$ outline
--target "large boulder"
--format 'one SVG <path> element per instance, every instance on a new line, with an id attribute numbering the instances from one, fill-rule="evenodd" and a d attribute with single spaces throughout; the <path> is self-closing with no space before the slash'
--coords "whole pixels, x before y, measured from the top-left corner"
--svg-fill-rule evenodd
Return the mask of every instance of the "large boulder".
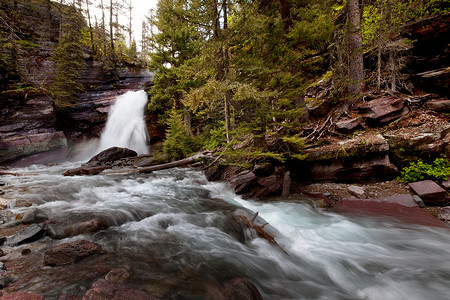
<path id="1" fill-rule="evenodd" d="M 62 244 L 56 247 L 46 251 L 44 257 L 44 264 L 51 266 L 58 266 L 72 264 L 84 259 L 93 255 L 100 254 L 103 252 L 101 245 L 96 243 L 85 240 L 78 240 L 76 241 Z"/>
<path id="2" fill-rule="evenodd" d="M 149 295 L 142 291 L 130 288 L 125 285 L 121 283 L 111 282 L 104 279 L 100 279 L 93 284 L 83 297 L 82 300 L 156 300 L 157 298 Z"/>
<path id="3" fill-rule="evenodd" d="M 137 156 L 137 153 L 133 150 L 128 149 L 126 148 L 116 147 L 112 147 L 102 151 L 90 159 L 86 164 L 88 166 L 94 166 L 99 165 L 99 166 L 103 165 L 110 164 L 120 159 L 124 158 L 133 157 Z"/>

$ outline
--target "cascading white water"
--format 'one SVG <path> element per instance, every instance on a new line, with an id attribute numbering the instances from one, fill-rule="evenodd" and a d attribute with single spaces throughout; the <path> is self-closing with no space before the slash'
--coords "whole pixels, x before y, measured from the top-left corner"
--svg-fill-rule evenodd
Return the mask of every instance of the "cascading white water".
<path id="1" fill-rule="evenodd" d="M 148 134 L 146 128 L 144 117 L 144 110 L 147 103 L 147 93 L 142 90 L 140 91 L 132 92 L 128 92 L 118 97 L 110 110 L 105 128 L 101 136 L 98 152 L 114 146 L 127 148 L 135 151 L 139 154 L 149 154 L 148 141 Z"/>
<path id="2" fill-rule="evenodd" d="M 8 259 L 8 276 L 22 278 L 13 288 L 41 293 L 47 300 L 59 299 L 62 291 L 71 295 L 84 293 L 94 281 L 104 276 L 98 274 L 100 270 L 122 267 L 129 269 L 131 276 L 126 282 L 161 299 L 202 299 L 207 289 L 232 278 L 244 276 L 257 286 L 264 299 L 355 300 L 403 300 L 447 299 L 450 292 L 450 234 L 448 229 L 421 226 L 381 217 L 346 216 L 314 208 L 304 199 L 285 201 L 263 202 L 244 200 L 223 183 L 209 183 L 201 172 L 185 169 L 164 170 L 145 175 L 128 175 L 64 176 L 60 174 L 75 165 L 33 166 L 23 169 L 11 169 L 12 174 L 19 173 L 24 176 L 7 175 L 1 178 L 7 183 L 4 197 L 27 200 L 33 203 L 33 207 L 11 207 L 12 215 L 25 215 L 28 210 L 37 209 L 42 211 L 61 228 L 100 217 L 111 226 L 99 232 L 66 238 L 60 241 L 47 238 L 40 240 L 29 256 L 18 255 L 22 260 L 15 265 Z M 67 242 L 76 239 L 89 239 L 102 245 L 108 255 L 78 262 L 65 268 L 41 267 L 43 252 L 56 244 Z M 277 240 L 279 248 L 255 236 L 249 231 L 236 231 L 233 215 L 242 214 L 252 217 L 258 211 L 257 224 L 270 223 L 264 228 Z"/>

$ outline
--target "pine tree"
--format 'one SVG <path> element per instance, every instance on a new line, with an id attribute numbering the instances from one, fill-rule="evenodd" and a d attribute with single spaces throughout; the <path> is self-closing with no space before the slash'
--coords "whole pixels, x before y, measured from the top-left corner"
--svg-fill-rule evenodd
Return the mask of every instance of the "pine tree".
<path id="1" fill-rule="evenodd" d="M 80 78 L 84 68 L 84 48 L 82 31 L 86 28 L 85 20 L 79 10 L 73 7 L 67 7 L 63 17 L 62 28 L 62 34 L 52 58 L 55 63 L 55 80 L 51 87 L 56 107 L 61 108 L 70 107 L 74 102 L 76 94 L 83 90 L 83 85 L 77 80 Z"/>

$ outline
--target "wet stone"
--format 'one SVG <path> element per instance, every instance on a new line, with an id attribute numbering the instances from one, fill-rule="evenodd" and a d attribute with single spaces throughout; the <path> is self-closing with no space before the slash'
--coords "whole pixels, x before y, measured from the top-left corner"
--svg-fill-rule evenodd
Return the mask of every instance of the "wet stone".
<path id="1" fill-rule="evenodd" d="M 60 300 L 80 300 L 81 298 L 76 297 L 76 296 L 64 294 L 63 294 L 57 299 Z"/>
<path id="2" fill-rule="evenodd" d="M 112 283 L 124 283 L 129 277 L 130 276 L 127 270 L 123 268 L 119 268 L 121 269 L 114 269 L 109 272 L 108 273 L 105 277 L 106 280 Z"/>
<path id="3" fill-rule="evenodd" d="M 41 223 L 49 219 L 46 213 L 39 209 L 33 208 L 32 209 L 28 209 L 23 215 L 21 221 L 24 224 L 37 223 Z"/>
<path id="4" fill-rule="evenodd" d="M 45 229 L 41 226 L 36 224 L 33 224 L 25 228 L 15 235 L 10 238 L 7 239 L 6 245 L 11 247 L 33 242 L 38 240 L 43 237 L 45 233 Z"/>
<path id="5" fill-rule="evenodd" d="M 414 195 L 413 197 L 414 201 L 418 204 L 420 208 L 424 208 L 425 206 L 424 202 L 423 201 L 418 195 Z"/>
<path id="6" fill-rule="evenodd" d="M 225 284 L 224 292 L 225 300 L 262 300 L 262 297 L 255 285 L 245 278 L 236 278 L 229 281 Z"/>
<path id="7" fill-rule="evenodd" d="M 4 295 L 0 298 L 3 300 L 44 300 L 46 299 L 42 296 L 38 294 L 31 292 L 16 292 L 10 294 Z"/>
<path id="8" fill-rule="evenodd" d="M 0 279 L 0 289 L 2 289 L 6 287 L 15 281 L 14 279 L 8 276 L 1 276 Z M 1 299 L 3 299 L 2 297 Z"/>
<path id="9" fill-rule="evenodd" d="M 62 244 L 56 247 L 46 251 L 44 257 L 44 265 L 55 266 L 66 265 L 74 263 L 84 259 L 90 256 L 102 253 L 102 249 L 101 245 L 85 240 L 78 240 L 76 241 Z"/>
<path id="10" fill-rule="evenodd" d="M 157 299 L 149 295 L 142 291 L 132 289 L 123 284 L 119 283 L 113 283 L 108 281 L 104 279 L 100 279 L 94 283 L 91 287 L 82 298 L 84 300 L 124 300 L 128 299 L 139 300 L 154 300 Z"/>

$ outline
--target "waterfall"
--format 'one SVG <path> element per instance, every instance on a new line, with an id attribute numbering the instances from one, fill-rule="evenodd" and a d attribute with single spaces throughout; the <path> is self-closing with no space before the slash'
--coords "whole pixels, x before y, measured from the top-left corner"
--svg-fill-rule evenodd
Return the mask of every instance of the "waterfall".
<path id="1" fill-rule="evenodd" d="M 148 141 L 148 135 L 144 117 L 144 113 L 147 102 L 147 93 L 142 90 L 140 91 L 132 92 L 128 92 L 118 97 L 115 101 L 110 110 L 105 128 L 101 136 L 98 152 L 114 146 L 127 148 L 135 151 L 139 154 L 149 154 Z"/>

